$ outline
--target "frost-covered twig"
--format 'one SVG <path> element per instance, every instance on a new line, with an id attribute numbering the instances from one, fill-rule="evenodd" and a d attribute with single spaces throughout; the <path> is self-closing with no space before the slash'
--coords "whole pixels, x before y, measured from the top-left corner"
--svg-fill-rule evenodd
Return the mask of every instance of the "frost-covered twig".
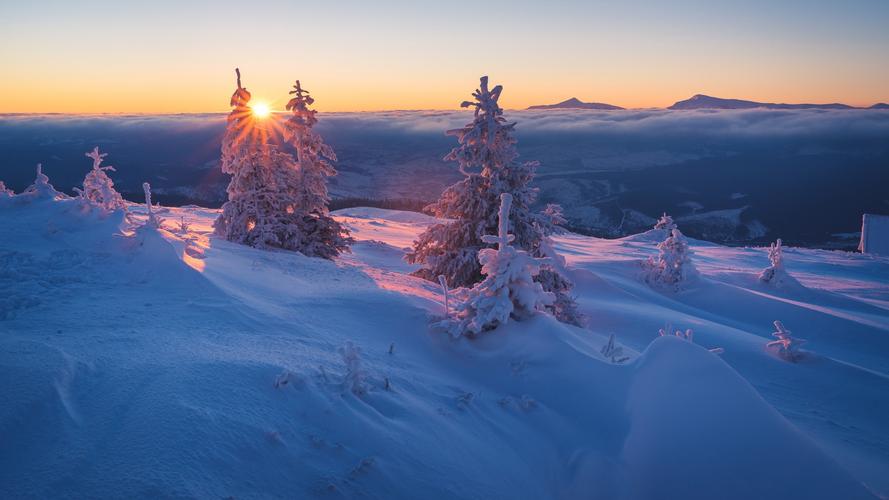
<path id="1" fill-rule="evenodd" d="M 808 342 L 804 339 L 792 337 L 792 332 L 786 329 L 781 321 L 777 320 L 772 322 L 777 330 L 771 334 L 778 339 L 767 343 L 767 348 L 777 347 L 779 356 L 789 361 L 794 362 L 798 360 L 800 355 L 799 351 L 799 347 Z"/>
<path id="2" fill-rule="evenodd" d="M 367 393 L 366 374 L 362 368 L 360 355 L 361 349 L 348 340 L 343 346 L 338 349 L 346 366 L 346 373 L 344 379 L 345 386 L 355 395 L 361 396 Z"/>
<path id="3" fill-rule="evenodd" d="M 673 335 L 688 341 L 694 343 L 694 332 L 691 328 L 684 331 L 678 329 L 674 331 L 669 323 L 667 323 L 664 328 L 659 329 L 659 336 L 668 336 Z M 708 348 L 709 351 L 715 354 L 721 354 L 725 352 L 724 348 L 717 347 L 715 348 Z"/>
<path id="4" fill-rule="evenodd" d="M 620 364 L 628 360 L 629 357 L 623 355 L 623 347 L 615 345 L 615 335 L 612 333 L 609 338 L 608 343 L 602 348 L 600 352 L 606 359 L 610 359 L 612 363 Z"/>

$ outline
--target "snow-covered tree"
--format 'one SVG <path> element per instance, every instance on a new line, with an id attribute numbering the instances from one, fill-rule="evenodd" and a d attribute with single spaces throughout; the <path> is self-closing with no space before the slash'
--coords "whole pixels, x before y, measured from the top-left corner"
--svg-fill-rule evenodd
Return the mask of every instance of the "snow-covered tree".
<path id="1" fill-rule="evenodd" d="M 329 215 L 328 205 L 330 201 L 327 186 L 327 178 L 338 174 L 330 162 L 336 161 L 335 153 L 312 128 L 317 122 L 316 111 L 308 108 L 315 101 L 297 80 L 292 91 L 293 96 L 285 107 L 293 113 L 287 122 L 290 143 L 295 147 L 298 170 L 294 196 L 294 207 L 295 215 L 301 218 L 302 241 L 300 251 L 306 255 L 331 258 L 347 250 L 352 241 L 345 227 Z"/>
<path id="2" fill-rule="evenodd" d="M 767 348 L 776 347 L 779 355 L 783 358 L 792 362 L 796 362 L 799 357 L 799 347 L 808 342 L 804 339 L 792 337 L 792 332 L 786 329 L 781 321 L 777 320 L 772 322 L 777 330 L 771 334 L 778 339 L 767 343 Z"/>
<path id="3" fill-rule="evenodd" d="M 92 169 L 85 177 L 83 184 L 83 189 L 74 188 L 80 197 L 92 204 L 109 211 L 126 208 L 122 197 L 114 188 L 113 182 L 105 171 L 115 171 L 113 166 L 100 166 L 107 154 L 108 153 L 100 153 L 97 145 L 92 151 L 84 154 L 93 160 L 93 165 Z"/>
<path id="4" fill-rule="evenodd" d="M 767 254 L 770 262 L 770 266 L 764 269 L 760 274 L 759 278 L 762 282 L 779 286 L 783 284 L 787 279 L 788 275 L 784 267 L 783 260 L 783 252 L 782 241 L 779 237 L 776 242 L 771 244 Z"/>
<path id="5" fill-rule="evenodd" d="M 49 182 L 49 178 L 42 171 L 42 164 L 38 163 L 36 167 L 36 177 L 34 183 L 28 186 L 22 194 L 43 198 L 55 198 L 61 195 Z"/>
<path id="6" fill-rule="evenodd" d="M 443 274 L 452 287 L 468 287 L 482 280 L 481 264 L 476 257 L 481 249 L 488 247 L 482 237 L 497 230 L 496 208 L 502 193 L 511 194 L 513 205 L 510 220 L 516 246 L 536 257 L 551 257 L 548 238 L 555 229 L 555 221 L 562 221 L 559 210 L 553 205 L 543 212 L 532 212 L 530 208 L 537 196 L 537 189 L 530 187 L 538 162 L 518 162 L 514 135 L 515 123 L 507 123 L 498 102 L 503 87 L 499 85 L 489 89 L 487 77 L 481 77 L 479 88 L 473 94 L 474 100 L 462 102 L 461 107 L 474 108 L 473 120 L 462 128 L 447 131 L 447 135 L 455 136 L 459 143 L 444 159 L 457 162 L 464 179 L 446 189 L 438 201 L 426 207 L 435 215 L 449 221 L 432 225 L 418 237 L 405 259 L 422 266 L 415 274 L 431 281 Z M 582 321 L 571 294 L 573 285 L 562 271 L 550 264 L 544 264 L 536 280 L 558 297 L 548 308 L 561 320 L 577 324 Z"/>
<path id="7" fill-rule="evenodd" d="M 302 219 L 296 212 L 296 192 L 298 184 L 297 166 L 292 156 L 279 150 L 276 144 L 269 143 L 267 125 L 254 115 L 249 106 L 251 95 L 241 84 L 240 73 L 237 69 L 237 88 L 233 94 L 230 103 L 233 108 L 228 117 L 226 130 L 222 142 L 222 171 L 233 176 L 227 188 L 228 198 L 219 217 L 214 224 L 215 233 L 231 241 L 261 248 L 280 248 L 299 251 L 303 248 L 302 237 Z"/>
<path id="8" fill-rule="evenodd" d="M 3 181 L 0 181 L 0 197 L 6 197 L 13 196 L 14 192 L 10 189 L 8 189 Z"/>
<path id="9" fill-rule="evenodd" d="M 691 260 L 692 252 L 685 237 L 678 228 L 673 228 L 665 240 L 657 245 L 659 252 L 657 258 L 649 258 L 646 266 L 647 270 L 646 280 L 652 285 L 670 288 L 678 290 L 686 282 L 696 276 L 697 272 Z"/>
<path id="10" fill-rule="evenodd" d="M 510 245 L 516 237 L 508 232 L 510 220 L 509 216 L 512 197 L 509 193 L 502 193 L 497 236 L 483 235 L 484 243 L 496 244 L 496 248 L 484 248 L 478 251 L 478 259 L 481 264 L 481 271 L 486 277 L 467 292 L 465 298 L 455 308 L 454 321 L 450 323 L 450 331 L 454 336 L 467 335 L 476 335 L 495 328 L 511 319 L 522 320 L 555 301 L 555 294 L 544 290 L 541 284 L 533 281 L 544 261 Z"/>

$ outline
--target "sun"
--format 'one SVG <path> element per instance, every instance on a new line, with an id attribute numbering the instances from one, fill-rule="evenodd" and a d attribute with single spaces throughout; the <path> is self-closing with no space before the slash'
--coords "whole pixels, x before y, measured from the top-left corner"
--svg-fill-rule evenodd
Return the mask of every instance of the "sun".
<path id="1" fill-rule="evenodd" d="M 263 102 L 257 102 L 251 106 L 252 112 L 256 117 L 261 118 L 265 118 L 269 116 L 271 112 L 269 105 Z"/>

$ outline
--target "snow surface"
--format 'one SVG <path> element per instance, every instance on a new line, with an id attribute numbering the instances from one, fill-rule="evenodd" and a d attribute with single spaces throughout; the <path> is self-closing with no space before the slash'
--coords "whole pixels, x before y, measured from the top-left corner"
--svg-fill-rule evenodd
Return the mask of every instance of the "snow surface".
<path id="1" fill-rule="evenodd" d="M 453 340 L 428 328 L 443 313 L 438 285 L 410 277 L 404 249 L 433 219 L 419 214 L 358 208 L 336 214 L 358 240 L 352 251 L 332 262 L 283 251 L 261 251 L 209 236 L 218 211 L 194 207 L 161 209 L 162 228 L 141 227 L 145 206 L 130 205 L 137 222 L 85 210 L 77 200 L 24 200 L 0 197 L 0 497 L 401 498 L 738 498 L 870 498 L 889 495 L 889 259 L 847 253 L 785 248 L 785 265 L 799 286 L 773 289 L 756 278 L 769 259 L 762 248 L 731 248 L 690 240 L 700 278 L 682 293 L 656 292 L 642 281 L 640 262 L 656 252 L 652 233 L 612 241 L 564 234 L 555 241 L 569 263 L 582 310 L 590 317 L 590 331 L 563 325 L 544 315 L 504 326 L 477 339 Z M 790 364 L 765 348 L 776 319 L 809 341 L 799 362 Z M 615 365 L 599 354 L 612 332 L 631 360 Z M 695 330 L 695 343 L 656 334 L 666 324 Z M 705 348 L 725 347 L 720 357 Z"/>

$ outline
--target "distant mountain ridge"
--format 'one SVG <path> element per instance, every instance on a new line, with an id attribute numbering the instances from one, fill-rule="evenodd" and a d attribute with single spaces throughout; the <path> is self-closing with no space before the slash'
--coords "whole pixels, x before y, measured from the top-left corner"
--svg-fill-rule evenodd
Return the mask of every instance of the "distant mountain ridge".
<path id="1" fill-rule="evenodd" d="M 667 108 L 671 110 L 718 109 L 751 109 L 756 108 L 779 109 L 860 109 L 849 105 L 840 103 L 815 104 L 803 103 L 799 104 L 769 103 L 736 99 L 727 99 L 709 96 L 701 94 L 698 94 L 688 99 L 677 102 Z M 871 108 L 877 109 L 880 105 L 876 105 Z"/>
<path id="2" fill-rule="evenodd" d="M 791 110 L 798 109 L 822 109 L 835 110 L 858 109 L 875 109 L 884 110 L 889 109 L 889 104 L 881 102 L 868 107 L 857 107 L 842 103 L 825 103 L 821 104 L 805 103 L 772 103 L 738 99 L 720 98 L 697 93 L 689 99 L 678 101 L 665 109 L 674 110 L 719 109 L 754 109 L 758 108 Z M 573 97 L 557 104 L 537 105 L 528 106 L 528 110 L 580 109 L 593 110 L 622 110 L 627 109 L 622 107 L 605 103 L 593 102 L 585 102 Z"/>
<path id="3" fill-rule="evenodd" d="M 563 109 L 581 109 L 604 110 L 622 110 L 626 108 L 604 103 L 592 102 L 589 103 L 581 101 L 574 97 L 571 98 L 556 104 L 544 105 L 534 105 L 527 108 L 529 110 Z"/>

